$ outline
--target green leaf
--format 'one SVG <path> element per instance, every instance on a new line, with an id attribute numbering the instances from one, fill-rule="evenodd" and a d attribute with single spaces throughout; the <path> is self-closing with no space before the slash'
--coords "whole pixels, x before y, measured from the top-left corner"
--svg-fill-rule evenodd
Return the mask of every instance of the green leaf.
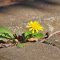
<path id="1" fill-rule="evenodd" d="M 24 40 L 26 40 L 32 37 L 32 32 L 31 31 L 27 31 L 23 33 Z"/>
<path id="2" fill-rule="evenodd" d="M 14 37 L 12 33 L 9 29 L 4 27 L 0 27 L 0 41 L 2 39 L 6 39 L 4 38 L 9 39 L 15 38 Z"/>
<path id="3" fill-rule="evenodd" d="M 33 37 L 39 38 L 43 38 L 45 36 L 41 33 L 35 33 L 34 32 Z"/>
<path id="4" fill-rule="evenodd" d="M 23 48 L 25 44 L 24 43 L 20 43 L 16 45 L 17 47 L 22 48 Z"/>
<path id="5" fill-rule="evenodd" d="M 24 34 L 25 37 L 33 33 L 30 31 L 26 31 Z"/>
<path id="6" fill-rule="evenodd" d="M 24 33 L 24 39 L 26 40 L 33 37 L 38 38 L 44 38 L 44 34 L 40 33 L 36 33 L 36 32 L 32 34 L 32 32 L 30 31 L 28 31 Z"/>

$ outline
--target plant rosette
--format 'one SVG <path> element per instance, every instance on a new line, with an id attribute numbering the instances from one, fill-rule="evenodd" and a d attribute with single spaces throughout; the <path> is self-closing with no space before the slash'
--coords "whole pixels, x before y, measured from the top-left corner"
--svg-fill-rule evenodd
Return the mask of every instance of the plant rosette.
<path id="1" fill-rule="evenodd" d="M 43 38 L 44 38 L 44 34 L 39 32 L 44 30 L 44 28 L 39 22 L 35 21 L 30 21 L 27 25 L 26 27 L 28 28 L 28 31 L 24 32 L 23 35 L 25 40 L 30 42 L 35 41 L 37 41 Z"/>

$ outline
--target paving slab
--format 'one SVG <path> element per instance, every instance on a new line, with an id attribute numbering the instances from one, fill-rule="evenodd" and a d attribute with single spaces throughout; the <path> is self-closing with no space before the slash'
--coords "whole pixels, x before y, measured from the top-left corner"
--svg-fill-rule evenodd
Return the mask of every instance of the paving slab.
<path id="1" fill-rule="evenodd" d="M 28 44 L 23 48 L 12 47 L 0 49 L 0 60 L 34 60 L 32 59 L 37 60 L 41 60 L 39 59 L 44 60 L 60 60 L 60 49 L 59 49 L 56 47 L 54 47 L 49 45 L 43 44 L 39 42 L 35 43 Z"/>

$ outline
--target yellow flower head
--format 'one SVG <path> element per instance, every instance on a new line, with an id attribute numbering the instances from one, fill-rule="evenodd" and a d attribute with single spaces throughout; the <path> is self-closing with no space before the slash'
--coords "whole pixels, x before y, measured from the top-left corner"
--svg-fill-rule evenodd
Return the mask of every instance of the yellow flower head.
<path id="1" fill-rule="evenodd" d="M 31 21 L 27 24 L 27 28 L 29 28 L 29 31 L 32 31 L 32 33 L 37 32 L 38 34 L 39 31 L 43 31 L 44 28 L 43 27 L 40 23 L 39 25 L 39 22 L 35 21 Z"/>

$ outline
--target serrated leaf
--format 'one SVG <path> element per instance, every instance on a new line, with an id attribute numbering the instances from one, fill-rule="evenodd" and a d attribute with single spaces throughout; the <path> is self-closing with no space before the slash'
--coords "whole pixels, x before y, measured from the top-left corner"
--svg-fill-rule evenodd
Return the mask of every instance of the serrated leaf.
<path id="1" fill-rule="evenodd" d="M 16 45 L 17 47 L 22 48 L 24 47 L 24 43 L 20 43 Z"/>
<path id="2" fill-rule="evenodd" d="M 45 36 L 41 33 L 35 33 L 34 32 L 33 37 L 39 38 L 43 38 Z"/>

